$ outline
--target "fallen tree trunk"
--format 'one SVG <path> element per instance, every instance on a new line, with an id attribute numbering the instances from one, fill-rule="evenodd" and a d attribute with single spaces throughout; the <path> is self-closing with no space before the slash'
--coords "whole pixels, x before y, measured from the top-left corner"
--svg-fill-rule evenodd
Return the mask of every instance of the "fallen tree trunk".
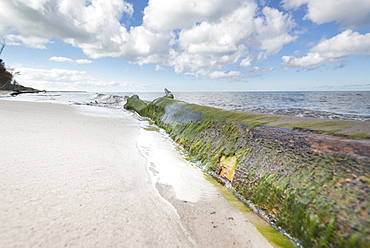
<path id="1" fill-rule="evenodd" d="M 304 247 L 366 247 L 370 242 L 370 207 L 368 199 L 370 191 L 370 140 L 345 139 L 333 136 L 319 134 L 295 128 L 284 128 L 271 126 L 281 117 L 259 114 L 225 111 L 214 108 L 185 103 L 166 97 L 159 98 L 148 104 L 133 96 L 127 100 L 124 108 L 134 110 L 143 116 L 150 117 L 159 126 L 166 130 L 172 138 L 194 157 L 203 163 L 212 174 L 231 185 L 234 191 L 248 203 L 258 209 L 270 223 L 284 230 L 301 242 Z M 346 122 L 349 127 L 352 122 Z"/>
<path id="2" fill-rule="evenodd" d="M 16 91 L 10 94 L 10 95 L 14 97 L 20 94 L 33 93 L 39 93 L 44 92 L 46 91 L 42 91 L 36 90 L 38 91 Z"/>

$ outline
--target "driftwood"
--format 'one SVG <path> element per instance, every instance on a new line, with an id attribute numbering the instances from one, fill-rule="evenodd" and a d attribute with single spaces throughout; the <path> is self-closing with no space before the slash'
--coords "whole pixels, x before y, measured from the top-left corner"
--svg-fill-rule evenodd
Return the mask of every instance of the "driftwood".
<path id="1" fill-rule="evenodd" d="M 10 94 L 10 95 L 14 97 L 20 94 L 30 93 L 34 93 L 47 92 L 45 91 L 22 91 L 16 90 L 16 91 Z"/>
<path id="2" fill-rule="evenodd" d="M 319 130 L 303 128 L 284 128 L 270 125 L 281 116 L 271 116 L 242 112 L 234 112 L 177 101 L 167 97 L 159 98 L 146 105 L 137 95 L 127 99 L 124 108 L 134 110 L 143 116 L 149 117 L 160 127 L 166 130 L 172 138 L 186 150 L 192 159 L 202 162 L 202 166 L 222 182 L 230 186 L 233 191 L 254 210 L 275 226 L 282 229 L 292 237 L 299 240 L 303 247 L 369 247 L 370 241 L 370 207 L 368 200 L 370 189 L 370 141 L 366 138 L 358 140 L 334 136 L 329 134 L 325 135 Z M 328 120 L 321 123 L 333 126 L 334 122 Z M 355 125 L 355 122 L 346 121 L 347 126 Z M 358 137 L 368 137 L 363 133 L 357 133 Z M 300 122 L 306 123 L 303 117 Z"/>

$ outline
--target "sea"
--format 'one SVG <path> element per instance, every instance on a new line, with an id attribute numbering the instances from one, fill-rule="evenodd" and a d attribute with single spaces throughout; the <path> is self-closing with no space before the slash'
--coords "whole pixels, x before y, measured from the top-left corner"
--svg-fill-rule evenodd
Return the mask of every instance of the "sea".
<path id="1" fill-rule="evenodd" d="M 175 99 L 191 103 L 219 108 L 225 110 L 281 115 L 304 117 L 311 117 L 321 119 L 354 120 L 361 121 L 370 121 L 370 91 L 281 91 L 267 92 L 172 92 Z M 164 96 L 164 92 L 117 92 L 101 93 L 79 92 L 49 92 L 45 93 L 19 95 L 14 99 L 21 100 L 25 100 L 51 102 L 70 104 L 87 105 L 95 105 L 114 108 L 122 108 L 126 101 L 127 97 L 137 94 L 142 100 L 151 101 L 159 97 Z"/>

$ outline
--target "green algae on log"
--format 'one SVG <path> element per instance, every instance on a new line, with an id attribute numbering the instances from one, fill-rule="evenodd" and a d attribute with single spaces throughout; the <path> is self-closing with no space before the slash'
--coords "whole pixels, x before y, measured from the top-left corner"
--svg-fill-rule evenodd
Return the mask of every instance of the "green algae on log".
<path id="1" fill-rule="evenodd" d="M 347 139 L 294 128 L 288 124 L 273 127 L 274 123 L 281 121 L 279 116 L 226 111 L 210 107 L 196 105 L 174 100 L 170 97 L 159 98 L 147 104 L 140 100 L 136 95 L 127 100 L 125 107 L 151 119 L 164 130 L 192 156 L 206 165 L 209 170 L 230 183 L 237 194 L 264 211 L 270 222 L 286 231 L 293 237 L 298 239 L 304 247 L 366 247 L 370 242 L 370 204 L 368 199 L 370 191 L 370 140 Z M 350 127 L 351 121 L 344 124 Z M 320 121 L 320 126 L 326 124 Z"/>

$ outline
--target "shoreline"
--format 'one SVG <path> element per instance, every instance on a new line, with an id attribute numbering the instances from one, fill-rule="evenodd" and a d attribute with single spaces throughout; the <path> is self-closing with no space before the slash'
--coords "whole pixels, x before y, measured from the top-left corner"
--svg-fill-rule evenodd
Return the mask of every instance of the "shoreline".
<path id="1" fill-rule="evenodd" d="M 158 194 L 158 189 L 154 188 L 146 167 L 147 161 L 140 152 L 137 143 L 140 132 L 140 126 L 137 120 L 130 115 L 119 118 L 107 116 L 91 107 L 91 113 L 87 115 L 77 107 L 60 104 L 0 100 L 0 115 L 7 117 L 1 119 L 0 148 L 5 155 L 0 157 L 2 183 L 0 187 L 2 193 L 0 207 L 0 238 L 4 246 L 39 246 L 43 247 L 86 246 L 134 246 L 169 247 L 203 247 L 217 241 L 216 247 L 223 247 L 235 243 L 235 247 L 272 247 L 249 221 L 243 213 L 237 210 L 219 193 L 215 198 L 193 202 L 185 202 L 177 199 L 171 188 L 166 189 L 167 185 L 156 184 L 164 197 Z"/>

